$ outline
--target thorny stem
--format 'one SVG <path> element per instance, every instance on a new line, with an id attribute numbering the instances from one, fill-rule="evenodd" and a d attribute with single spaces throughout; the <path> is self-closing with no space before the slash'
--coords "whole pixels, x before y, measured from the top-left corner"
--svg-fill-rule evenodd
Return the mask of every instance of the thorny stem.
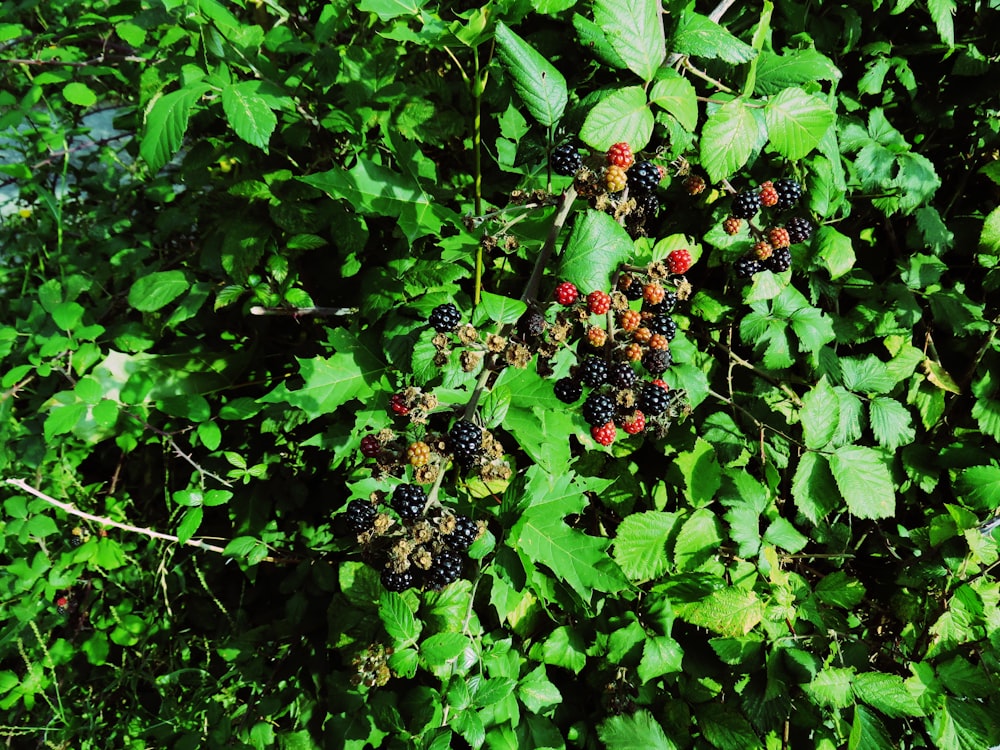
<path id="1" fill-rule="evenodd" d="M 708 393 L 713 397 L 735 409 L 749 418 L 762 430 L 768 430 L 776 434 L 781 436 L 793 444 L 807 451 L 818 453 L 825 453 L 825 451 L 811 449 L 801 442 L 792 437 L 786 433 L 762 421 L 758 418 L 749 410 L 737 403 L 736 401 L 714 391 L 709 388 Z"/>
<path id="2" fill-rule="evenodd" d="M 299 307 L 273 308 L 256 305 L 250 308 L 250 314 L 256 316 L 290 316 L 295 317 L 316 316 L 321 317 L 353 315 L 358 313 L 360 309 L 353 307 Z"/>
<path id="3" fill-rule="evenodd" d="M 142 424 L 144 428 L 148 429 L 166 440 L 174 452 L 176 456 L 188 462 L 198 473 L 203 487 L 205 477 L 209 477 L 217 481 L 227 487 L 232 487 L 232 483 L 225 479 L 201 467 L 189 454 L 182 450 L 171 434 L 152 425 L 141 418 L 127 411 L 122 411 L 125 415 Z"/>
<path id="4" fill-rule="evenodd" d="M 762 379 L 781 389 L 797 407 L 802 407 L 802 402 L 798 395 L 784 382 L 768 373 L 758 368 L 732 351 L 730 347 L 723 343 L 707 337 L 698 337 L 708 341 L 721 350 L 735 363 L 749 370 Z"/>
<path id="5" fill-rule="evenodd" d="M 134 526 L 83 511 L 70 504 L 56 499 L 34 488 L 21 479 L 5 479 L 4 483 L 13 486 L 50 504 L 72 515 L 103 525 L 108 526 L 154 538 L 181 544 L 221 554 L 225 552 L 224 548 L 203 541 L 199 539 L 190 539 L 182 541 L 176 536 L 146 528 Z M 262 561 L 274 563 L 290 563 L 291 559 L 282 559 L 266 556 Z"/>

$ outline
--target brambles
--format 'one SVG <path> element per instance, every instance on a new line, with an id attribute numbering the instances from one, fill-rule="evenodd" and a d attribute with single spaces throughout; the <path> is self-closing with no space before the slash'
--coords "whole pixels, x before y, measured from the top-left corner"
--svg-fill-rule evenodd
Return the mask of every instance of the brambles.
<path id="1" fill-rule="evenodd" d="M 739 193 L 733 198 L 730 213 L 734 217 L 738 219 L 751 219 L 758 213 L 761 207 L 760 197 L 757 193 L 750 191 L 744 191 Z"/>
<path id="2" fill-rule="evenodd" d="M 390 502 L 390 507 L 404 520 L 414 520 L 422 514 L 427 498 L 427 494 L 423 488 L 415 484 L 402 484 L 397 486 L 393 492 Z"/>
<path id="3" fill-rule="evenodd" d="M 381 443 L 374 435 L 367 435 L 360 440 L 360 451 L 365 458 L 374 458 L 380 455 L 381 449 Z"/>
<path id="4" fill-rule="evenodd" d="M 613 421 L 609 421 L 601 426 L 593 426 L 591 429 L 591 434 L 595 441 L 603 446 L 607 446 L 613 443 L 616 437 L 616 427 Z"/>
<path id="5" fill-rule="evenodd" d="M 805 242 L 811 237 L 813 229 L 811 222 L 804 218 L 800 217 L 793 217 L 787 220 L 785 228 L 787 231 L 789 243 L 794 244 Z"/>
<path id="6" fill-rule="evenodd" d="M 691 174 L 686 177 L 683 182 L 683 186 L 688 195 L 694 196 L 702 193 L 705 191 L 707 184 L 705 180 L 701 175 Z"/>
<path id="7" fill-rule="evenodd" d="M 760 227 L 749 221 L 752 242 L 749 251 L 742 257 L 733 262 L 733 274 L 740 279 L 750 278 L 764 270 L 780 273 L 789 270 L 792 265 L 791 245 L 806 241 L 812 235 L 812 225 L 807 219 L 800 217 L 790 217 L 784 226 L 778 225 Z M 797 206 L 803 196 L 800 184 L 791 178 L 764 182 L 756 193 L 747 190 L 737 194 L 733 200 L 731 215 L 724 220 L 723 229 L 729 235 L 736 235 L 740 228 L 740 219 L 751 219 L 762 207 L 778 213 Z M 758 209 L 751 211 L 754 200 L 758 202 Z"/>
<path id="8" fill-rule="evenodd" d="M 574 403 L 579 400 L 582 395 L 582 385 L 576 379 L 569 377 L 565 377 L 556 381 L 554 388 L 554 393 L 559 400 L 565 403 Z"/>
<path id="9" fill-rule="evenodd" d="M 608 293 L 600 290 L 596 290 L 587 295 L 587 306 L 589 313 L 597 315 L 603 315 L 607 313 L 611 306 L 611 298 Z"/>
<path id="10" fill-rule="evenodd" d="M 773 207 L 780 211 L 789 210 L 795 207 L 799 202 L 802 196 L 802 191 L 801 187 L 797 181 L 790 179 L 779 179 L 774 181 L 774 188 L 778 195 L 778 199 Z"/>
<path id="11" fill-rule="evenodd" d="M 603 425 L 613 419 L 615 412 L 615 402 L 607 395 L 599 392 L 595 392 L 590 394 L 584 402 L 582 410 L 582 414 L 585 421 L 592 426 L 598 426 Z"/>
<path id="12" fill-rule="evenodd" d="M 378 513 L 375 507 L 372 503 L 356 499 L 349 502 L 345 513 L 346 521 L 355 534 L 362 534 L 369 531 L 373 528 Z"/>
<path id="13" fill-rule="evenodd" d="M 481 428 L 469 420 L 462 419 L 456 422 L 449 432 L 449 442 L 453 456 L 458 464 L 464 469 L 469 469 L 475 462 L 479 455 L 483 440 L 483 432 Z"/>
<path id="14" fill-rule="evenodd" d="M 627 172 L 628 187 L 632 192 L 641 194 L 653 191 L 661 181 L 661 173 L 659 168 L 653 163 L 649 161 L 644 161 L 634 164 Z"/>

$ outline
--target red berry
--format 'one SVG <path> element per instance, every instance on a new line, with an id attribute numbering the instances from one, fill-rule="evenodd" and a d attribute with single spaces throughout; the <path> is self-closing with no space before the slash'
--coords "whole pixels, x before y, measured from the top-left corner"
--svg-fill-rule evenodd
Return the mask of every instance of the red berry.
<path id="1" fill-rule="evenodd" d="M 628 143 L 624 142 L 620 142 L 611 146 L 607 153 L 607 160 L 609 164 L 619 167 L 622 169 L 626 169 L 632 165 L 634 161 L 634 156 Z"/>
<path id="2" fill-rule="evenodd" d="M 723 228 L 727 235 L 734 236 L 741 230 L 742 220 L 736 217 L 730 216 L 723 223 Z"/>
<path id="3" fill-rule="evenodd" d="M 405 415 L 409 413 L 409 408 L 406 404 L 403 395 L 399 393 L 395 393 L 390 400 L 390 407 L 393 412 L 399 415 Z"/>
<path id="4" fill-rule="evenodd" d="M 761 261 L 768 259 L 772 255 L 774 247 L 766 241 L 758 241 L 752 246 L 752 250 L 754 257 Z"/>
<path id="5" fill-rule="evenodd" d="M 661 387 L 664 391 L 669 391 L 670 389 L 669 385 L 661 379 L 658 378 L 651 381 L 652 384 Z"/>
<path id="6" fill-rule="evenodd" d="M 641 320 L 641 315 L 638 311 L 632 310 L 627 310 L 621 314 L 619 321 L 619 327 L 626 332 L 631 332 L 635 330 L 639 327 Z"/>
<path id="7" fill-rule="evenodd" d="M 768 238 L 773 248 L 784 248 L 790 246 L 790 239 L 788 231 L 783 227 L 776 227 L 769 230 L 768 234 Z"/>
<path id="8" fill-rule="evenodd" d="M 702 193 L 706 187 L 706 181 L 702 176 L 692 174 L 685 179 L 683 185 L 688 194 L 692 196 Z"/>
<path id="9" fill-rule="evenodd" d="M 575 302 L 578 296 L 578 291 L 575 285 L 571 282 L 563 282 L 556 286 L 555 291 L 555 298 L 562 306 L 570 306 Z"/>
<path id="10" fill-rule="evenodd" d="M 648 282 L 643 288 L 643 299 L 651 305 L 657 305 L 664 301 L 665 295 L 665 289 L 657 282 Z"/>
<path id="11" fill-rule="evenodd" d="M 762 184 L 759 193 L 760 202 L 762 206 L 769 207 L 776 205 L 779 199 L 779 195 L 772 182 L 768 181 Z"/>
<path id="12" fill-rule="evenodd" d="M 685 273 L 690 267 L 692 263 L 692 258 L 688 249 L 679 249 L 673 251 L 668 255 L 667 260 L 668 269 L 672 274 L 679 275 Z"/>
<path id="13" fill-rule="evenodd" d="M 641 411 L 637 410 L 624 419 L 622 425 L 625 432 L 630 435 L 634 435 L 643 431 L 645 427 L 645 419 L 644 415 Z"/>
<path id="14" fill-rule="evenodd" d="M 611 298 L 609 294 L 602 291 L 598 290 L 590 293 L 587 297 L 587 303 L 589 312 L 593 314 L 602 315 L 607 313 L 611 306 Z"/>
<path id="15" fill-rule="evenodd" d="M 592 326 L 588 328 L 586 336 L 589 343 L 593 348 L 598 349 L 602 348 L 605 344 L 607 340 L 607 332 L 603 328 L 596 326 Z"/>
<path id="16" fill-rule="evenodd" d="M 630 343 L 624 348 L 623 352 L 625 357 L 628 361 L 635 362 L 640 361 L 643 354 L 642 347 L 637 343 Z"/>
<path id="17" fill-rule="evenodd" d="M 378 439 L 372 435 L 368 435 L 363 437 L 360 444 L 360 450 L 363 456 L 370 458 L 377 457 L 381 451 L 381 445 Z"/>
<path id="18" fill-rule="evenodd" d="M 616 436 L 616 428 L 613 421 L 609 421 L 602 426 L 595 426 L 591 427 L 591 435 L 598 443 L 604 446 L 610 445 L 614 440 Z"/>

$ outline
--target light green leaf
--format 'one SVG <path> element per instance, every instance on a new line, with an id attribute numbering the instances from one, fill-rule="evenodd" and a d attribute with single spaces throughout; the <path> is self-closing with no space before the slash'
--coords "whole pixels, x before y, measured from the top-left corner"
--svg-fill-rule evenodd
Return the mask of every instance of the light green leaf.
<path id="1" fill-rule="evenodd" d="M 97 97 L 93 90 L 84 83 L 74 81 L 69 83 L 64 87 L 62 92 L 65 99 L 72 104 L 83 107 L 89 107 L 94 105 L 97 101 Z"/>
<path id="2" fill-rule="evenodd" d="M 617 88 L 590 109 L 580 130 L 579 136 L 583 142 L 595 150 L 604 151 L 616 142 L 628 142 L 633 151 L 638 151 L 648 144 L 655 123 L 655 119 L 650 109 L 645 92 L 640 86 Z"/>
<path id="3" fill-rule="evenodd" d="M 970 505 L 978 510 L 987 511 L 992 511 L 1000 508 L 1000 469 L 995 466 L 974 466 L 963 469 L 958 475 L 956 483 L 956 488 L 960 496 Z"/>
<path id="4" fill-rule="evenodd" d="M 703 127 L 700 148 L 701 162 L 712 182 L 718 182 L 731 176 L 746 164 L 752 153 L 761 146 L 762 136 L 762 128 L 754 109 L 750 107 L 741 99 L 734 99 L 724 104 L 709 116 Z"/>
<path id="5" fill-rule="evenodd" d="M 197 531 L 201 524 L 204 512 L 201 506 L 187 508 L 177 528 L 177 535 L 179 542 L 184 543 L 191 539 Z"/>
<path id="6" fill-rule="evenodd" d="M 672 115 L 685 130 L 693 132 L 697 126 L 698 114 L 698 105 L 696 89 L 691 82 L 672 69 L 665 69 L 654 83 L 649 94 L 650 102 Z"/>
<path id="7" fill-rule="evenodd" d="M 684 523 L 676 539 L 674 550 L 674 557 L 677 568 L 682 571 L 694 571 L 713 558 L 723 539 L 719 521 L 714 513 L 703 508 L 694 512 Z"/>
<path id="8" fill-rule="evenodd" d="M 759 624 L 763 617 L 764 605 L 753 590 L 731 587 L 712 592 L 708 597 L 687 609 L 682 616 L 691 624 L 709 629 L 722 635 L 732 637 L 745 636 Z"/>
<path id="9" fill-rule="evenodd" d="M 600 740 L 608 750 L 677 750 L 677 745 L 670 739 L 649 711 L 642 709 L 630 715 L 613 716 L 598 725 L 597 732 Z"/>
<path id="10" fill-rule="evenodd" d="M 676 525 L 679 514 L 654 511 L 645 511 L 628 515 L 618 527 L 614 545 L 614 558 L 625 575 L 634 582 L 640 582 L 656 578 L 666 572 L 669 567 L 666 544 Z"/>
<path id="11" fill-rule="evenodd" d="M 927 8 L 935 24 L 939 36 L 944 44 L 951 48 L 955 47 L 954 18 L 957 7 L 955 0 L 928 0 Z"/>
<path id="12" fill-rule="evenodd" d="M 377 14 L 380 21 L 385 22 L 401 16 L 417 16 L 424 5 L 425 0 L 361 0 L 358 5 L 358 9 L 364 12 Z"/>
<path id="13" fill-rule="evenodd" d="M 637 672 L 643 684 L 662 675 L 681 671 L 684 653 L 679 643 L 670 636 L 656 636 L 645 641 L 643 647 L 643 654 Z"/>
<path id="14" fill-rule="evenodd" d="M 811 390 L 802 397 L 803 405 L 799 415 L 802 426 L 805 444 L 809 449 L 820 449 L 826 446 L 833 438 L 837 431 L 840 421 L 839 405 L 840 401 L 836 393 L 827 380 L 824 375 Z"/>
<path id="15" fill-rule="evenodd" d="M 527 305 L 522 301 L 483 291 L 481 297 L 481 304 L 477 309 L 477 316 L 481 310 L 488 320 L 498 323 L 515 323 L 527 309 Z M 476 324 L 480 326 L 481 322 L 477 319 Z"/>
<path id="16" fill-rule="evenodd" d="M 982 228 L 979 240 L 979 250 L 984 253 L 988 253 L 996 256 L 1000 256 L 1000 207 L 994 209 L 987 215 Z"/>
<path id="17" fill-rule="evenodd" d="M 712 747 L 721 750 L 745 750 L 758 747 L 762 744 L 759 737 L 741 712 L 735 711 L 720 701 L 708 703 L 698 709 L 698 722 L 704 737 Z"/>
<path id="18" fill-rule="evenodd" d="M 854 673 L 854 668 L 841 668 L 831 667 L 823 670 L 813 678 L 808 685 L 803 686 L 806 693 L 818 704 L 835 708 L 845 708 L 853 702 L 852 685 Z"/>
<path id="19" fill-rule="evenodd" d="M 523 705 L 532 713 L 540 713 L 546 708 L 561 703 L 563 698 L 558 689 L 547 677 L 544 665 L 540 665 L 524 676 L 517 686 L 517 695 Z"/>
<path id="20" fill-rule="evenodd" d="M 685 495 L 694 507 L 701 507 L 710 503 L 721 485 L 721 470 L 713 446 L 707 441 L 697 437 L 694 448 L 690 451 L 685 451 L 678 454 L 675 461 L 685 481 Z"/>
<path id="21" fill-rule="evenodd" d="M 538 52 L 500 21 L 497 25 L 495 34 L 500 58 L 510 72 L 515 90 L 524 102 L 530 114 L 543 126 L 550 127 L 556 124 L 562 116 L 568 100 L 567 86 L 564 76 Z"/>
<path id="22" fill-rule="evenodd" d="M 873 433 L 880 445 L 894 452 L 898 447 L 912 443 L 916 435 L 911 415 L 904 405 L 894 399 L 883 396 L 875 396 L 869 404 L 869 418 Z"/>
<path id="23" fill-rule="evenodd" d="M 591 291 L 609 289 L 611 278 L 621 264 L 629 259 L 634 248 L 631 239 L 625 229 L 606 213 L 589 208 L 584 214 L 578 214 L 562 257 L 558 274 L 561 279 L 572 282 L 585 294 Z"/>
<path id="24" fill-rule="evenodd" d="M 665 40 L 659 2 L 655 0 L 595 0 L 593 7 L 594 18 L 617 54 L 631 70 L 647 83 L 652 79 L 665 56 Z"/>
<path id="25" fill-rule="evenodd" d="M 379 600 L 379 616 L 388 635 L 398 644 L 404 646 L 415 643 L 422 629 L 422 623 L 418 621 L 402 595 L 396 592 L 383 591 Z"/>
<path id="26" fill-rule="evenodd" d="M 139 277 L 131 287 L 128 297 L 129 304 L 135 309 L 145 312 L 156 311 L 170 303 L 186 291 L 190 285 L 184 273 L 178 269 L 173 271 L 156 272 Z"/>
<path id="27" fill-rule="evenodd" d="M 784 54 L 763 51 L 757 63 L 756 74 L 755 93 L 764 96 L 774 95 L 787 88 L 823 80 L 837 82 L 842 78 L 842 73 L 833 61 L 813 48 L 786 51 Z"/>
<path id="28" fill-rule="evenodd" d="M 458 657 L 470 644 L 468 639 L 462 633 L 446 632 L 433 635 L 420 642 L 420 655 L 431 668 L 443 666 L 449 661 Z"/>
<path id="29" fill-rule="evenodd" d="M 836 280 L 853 269 L 856 258 L 850 238 L 830 226 L 822 226 L 817 229 L 814 241 L 819 259 L 830 274 L 831 280 Z"/>
<path id="30" fill-rule="evenodd" d="M 825 101 L 798 88 L 783 89 L 779 94 L 768 101 L 764 108 L 764 113 L 770 141 L 774 148 L 788 160 L 801 160 L 812 151 L 835 122 L 836 116 Z"/>
<path id="31" fill-rule="evenodd" d="M 179 90 L 162 95 L 154 100 L 145 117 L 145 128 L 140 145 L 140 154 L 148 165 L 151 172 L 155 174 L 174 157 L 182 144 L 192 109 L 202 96 L 210 90 L 210 86 L 203 84 L 196 84 Z"/>
<path id="32" fill-rule="evenodd" d="M 743 42 L 713 20 L 686 7 L 680 14 L 670 46 L 672 50 L 678 53 L 691 56 L 722 60 L 732 65 L 750 61 L 757 53 L 751 46 Z"/>
<path id="33" fill-rule="evenodd" d="M 898 675 L 874 672 L 867 672 L 856 675 L 853 685 L 854 694 L 861 700 L 890 717 L 915 716 L 925 715 L 915 697 L 909 692 L 902 677 Z"/>
<path id="34" fill-rule="evenodd" d="M 277 118 L 265 99 L 257 94 L 261 84 L 257 81 L 247 81 L 228 86 L 222 90 L 221 99 L 224 111 L 230 125 L 239 137 L 248 143 L 261 149 L 267 154 L 269 140 L 277 124 Z"/>
<path id="35" fill-rule="evenodd" d="M 829 459 L 831 471 L 851 513 L 858 518 L 877 519 L 891 517 L 895 511 L 895 492 L 887 461 L 883 454 L 866 447 L 849 445 L 838 448 Z"/>
<path id="36" fill-rule="evenodd" d="M 796 529 L 791 522 L 784 518 L 780 517 L 774 520 L 765 531 L 763 539 L 766 543 L 780 548 L 790 553 L 796 553 L 805 547 L 808 542 L 808 538 Z"/>
<path id="37" fill-rule="evenodd" d="M 818 599 L 825 603 L 840 607 L 846 610 L 851 610 L 863 601 L 866 593 L 865 587 L 856 579 L 850 577 L 842 571 L 835 571 L 821 578 L 816 587 L 815 592 Z"/>

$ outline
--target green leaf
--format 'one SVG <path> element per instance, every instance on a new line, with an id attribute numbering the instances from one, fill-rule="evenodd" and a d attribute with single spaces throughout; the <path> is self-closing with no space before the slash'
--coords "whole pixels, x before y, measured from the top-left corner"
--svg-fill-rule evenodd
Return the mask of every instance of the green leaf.
<path id="1" fill-rule="evenodd" d="M 685 130 L 693 132 L 697 126 L 698 114 L 698 103 L 696 90 L 691 82 L 672 69 L 666 69 L 661 72 L 651 88 L 649 94 L 650 103 L 656 105 L 672 115 Z"/>
<path id="2" fill-rule="evenodd" d="M 719 59 L 732 65 L 750 61 L 758 53 L 751 46 L 741 41 L 717 23 L 706 16 L 697 13 L 687 7 L 680 14 L 670 46 L 673 51 L 684 55 L 714 59 Z"/>
<path id="3" fill-rule="evenodd" d="M 582 215 L 578 215 L 563 253 L 558 274 L 559 278 L 574 283 L 582 293 L 610 288 L 611 278 L 620 265 L 630 258 L 634 248 L 631 239 L 625 229 L 606 213 L 588 208 Z"/>
<path id="4" fill-rule="evenodd" d="M 551 381 L 541 377 L 534 368 L 506 368 L 500 375 L 494 388 L 508 388 L 511 396 L 503 427 L 511 433 L 529 456 L 545 471 L 554 474 L 564 470 L 571 460 L 571 447 L 569 438 L 578 428 L 574 417 L 554 395 Z"/>
<path id="5" fill-rule="evenodd" d="M 746 164 L 752 153 L 762 145 L 762 128 L 756 112 L 741 99 L 734 99 L 724 104 L 709 116 L 702 129 L 700 144 L 700 156 L 702 164 L 712 182 L 718 182 L 731 176 Z"/>
<path id="6" fill-rule="evenodd" d="M 537 658 L 544 663 L 563 668 L 578 674 L 584 669 L 587 663 L 587 645 L 578 630 L 562 625 L 554 630 L 539 647 L 532 648 L 531 653 L 532 658 Z"/>
<path id="7" fill-rule="evenodd" d="M 665 56 L 665 41 L 659 3 L 655 0 L 595 0 L 593 7 L 594 19 L 601 28 L 618 56 L 625 62 L 626 66 L 646 82 L 651 81 Z"/>
<path id="8" fill-rule="evenodd" d="M 854 719 L 848 741 L 848 750 L 895 750 L 896 746 L 883 723 L 877 715 L 862 705 L 856 705 L 854 709 Z"/>
<path id="9" fill-rule="evenodd" d="M 97 102 L 97 96 L 91 88 L 83 83 L 74 81 L 69 83 L 64 87 L 62 92 L 65 99 L 72 104 L 83 107 L 91 107 Z"/>
<path id="10" fill-rule="evenodd" d="M 530 113 L 544 127 L 553 127 L 562 116 L 568 100 L 567 84 L 563 75 L 540 54 L 503 23 L 499 20 L 495 33 L 500 58 L 510 72 L 514 87 Z"/>
<path id="11" fill-rule="evenodd" d="M 694 625 L 706 628 L 725 636 L 734 637 L 745 636 L 759 624 L 763 617 L 764 605 L 754 591 L 735 587 L 716 590 L 706 598 L 685 610 L 682 615 L 685 620 Z"/>
<path id="12" fill-rule="evenodd" d="M 907 408 L 894 399 L 883 396 L 876 396 L 869 403 L 869 418 L 873 433 L 880 445 L 892 451 L 902 446 L 913 442 L 916 435 L 912 422 L 912 417 Z"/>
<path id="13" fill-rule="evenodd" d="M 697 570 L 708 561 L 714 557 L 723 538 L 721 526 L 715 514 L 703 508 L 694 512 L 683 524 L 675 542 L 674 553 L 675 563 L 679 571 L 692 571 Z"/>
<path id="14" fill-rule="evenodd" d="M 388 21 L 401 16 L 417 16 L 425 3 L 423 0 L 362 0 L 358 5 L 358 9 L 364 12 L 377 14 L 380 21 Z"/>
<path id="15" fill-rule="evenodd" d="M 398 645 L 405 646 L 416 643 L 423 625 L 418 621 L 402 595 L 395 592 L 384 591 L 379 598 L 379 616 L 386 632 Z"/>
<path id="16" fill-rule="evenodd" d="M 395 216 L 401 230 L 410 242 L 428 234 L 437 234 L 442 226 L 442 217 L 447 213 L 438 206 L 435 198 L 427 193 L 413 174 L 402 174 L 364 158 L 359 158 L 349 170 L 336 169 L 299 178 L 304 182 L 326 193 L 333 198 L 346 201 L 353 209 L 365 215 L 384 217 Z"/>
<path id="17" fill-rule="evenodd" d="M 147 109 L 145 120 L 145 131 L 142 136 L 140 146 L 140 154 L 154 174 L 169 162 L 179 150 L 184 138 L 192 108 L 211 88 L 206 84 L 196 84 L 176 91 L 165 94 L 154 100 L 152 107 Z"/>
<path id="18" fill-rule="evenodd" d="M 449 661 L 457 658 L 470 644 L 468 638 L 460 633 L 447 632 L 434 634 L 422 641 L 420 645 L 420 655 L 431 668 L 443 666 Z"/>
<path id="19" fill-rule="evenodd" d="M 790 160 L 802 159 L 815 149 L 836 120 L 835 114 L 825 101 L 798 88 L 786 88 L 768 101 L 764 108 L 765 119 L 771 144 L 781 155 Z"/>
<path id="20" fill-rule="evenodd" d="M 997 739 L 995 718 L 983 707 L 963 697 L 946 696 L 939 714 L 935 716 L 931 736 L 937 747 L 958 750 L 981 750 L 995 745 Z"/>
<path id="21" fill-rule="evenodd" d="M 845 357 L 839 360 L 844 385 L 848 390 L 860 393 L 887 393 L 895 386 L 895 379 L 890 375 L 887 365 L 874 355 L 869 355 L 865 357 Z"/>
<path id="22" fill-rule="evenodd" d="M 866 591 L 863 585 L 857 580 L 852 578 L 842 571 L 835 571 L 821 578 L 815 589 L 815 594 L 822 602 L 850 610 L 855 607 L 863 601 Z"/>
<path id="23" fill-rule="evenodd" d="M 175 300 L 189 288 L 190 284 L 183 271 L 177 270 L 156 272 L 138 278 L 133 284 L 129 292 L 128 299 L 129 303 L 133 308 L 145 312 L 149 312 L 158 310 Z"/>
<path id="24" fill-rule="evenodd" d="M 481 310 L 488 320 L 498 323 L 515 323 L 527 309 L 527 305 L 523 302 L 485 291 L 483 291 L 481 297 L 481 303 L 477 310 L 477 314 Z M 482 321 L 477 320 L 475 324 L 480 325 Z"/>
<path id="25" fill-rule="evenodd" d="M 956 488 L 961 498 L 976 510 L 987 511 L 992 511 L 1000 508 L 1000 468 L 993 466 L 973 466 L 963 470 L 957 475 Z"/>
<path id="26" fill-rule="evenodd" d="M 562 702 L 563 698 L 556 686 L 548 679 L 544 665 L 540 665 L 524 676 L 518 684 L 517 694 L 520 701 L 531 713 L 541 713 L 544 709 Z"/>
<path id="27" fill-rule="evenodd" d="M 186 542 L 194 536 L 201 524 L 203 517 L 203 508 L 199 506 L 187 508 L 178 526 L 177 533 L 178 540 L 182 543 Z"/>
<path id="28" fill-rule="evenodd" d="M 675 459 L 675 465 L 679 468 L 685 483 L 685 495 L 693 506 L 698 507 L 704 506 L 711 502 L 721 485 L 721 470 L 713 446 L 705 440 L 698 438 L 693 449 L 689 451 L 680 452 Z"/>
<path id="29" fill-rule="evenodd" d="M 843 668 L 829 667 L 818 673 L 808 685 L 803 686 L 805 691 L 817 704 L 834 708 L 845 708 L 853 702 L 852 684 L 854 673 L 854 668 Z"/>
<path id="30" fill-rule="evenodd" d="M 57 405 L 51 410 L 45 420 L 44 427 L 44 435 L 47 441 L 57 436 L 71 432 L 86 415 L 88 410 L 88 404 L 80 402 L 63 405 Z"/>
<path id="31" fill-rule="evenodd" d="M 762 539 L 769 544 L 780 548 L 790 553 L 796 553 L 805 547 L 808 542 L 808 538 L 796 529 L 788 519 L 779 517 L 774 520 L 766 530 Z"/>
<path id="32" fill-rule="evenodd" d="M 637 86 L 616 89 L 593 106 L 588 113 L 579 133 L 581 140 L 596 151 L 604 151 L 617 142 L 628 142 L 634 151 L 638 151 L 648 145 L 655 123 L 655 119 L 650 109 L 644 89 Z"/>
<path id="33" fill-rule="evenodd" d="M 883 454 L 870 448 L 859 446 L 842 446 L 836 450 L 829 460 L 832 473 L 851 513 L 858 518 L 876 519 L 892 517 L 895 512 L 895 492 L 887 461 Z"/>
<path id="34" fill-rule="evenodd" d="M 736 711 L 720 702 L 713 702 L 699 707 L 698 714 L 698 724 L 701 729 L 705 739 L 715 748 L 722 750 L 744 750 L 761 745 L 760 739 L 745 717 L 740 712 Z"/>
<path id="35" fill-rule="evenodd" d="M 510 531 L 509 543 L 531 562 L 545 565 L 577 592 L 584 601 L 590 601 L 593 590 L 604 591 L 616 591 L 626 583 L 624 576 L 607 553 L 610 540 L 590 536 L 569 526 L 564 520 L 567 515 L 581 512 L 586 504 L 585 491 L 598 491 L 609 484 L 610 480 L 583 479 L 564 469 L 562 473 L 549 476 L 537 466 L 530 466 L 526 473 L 527 482 L 524 492 L 524 506 L 519 518 Z"/>
<path id="36" fill-rule="evenodd" d="M 844 76 L 833 61 L 813 48 L 787 50 L 781 54 L 763 51 L 758 60 L 756 71 L 755 93 L 764 96 L 774 95 L 787 88 L 812 83 L 823 80 L 837 82 Z"/>
<path id="37" fill-rule="evenodd" d="M 627 516 L 618 527 L 614 547 L 614 557 L 616 562 L 628 578 L 636 583 L 659 577 L 669 569 L 666 545 L 677 524 L 678 514 L 655 511 L 645 511 Z"/>
<path id="38" fill-rule="evenodd" d="M 954 18 L 957 7 L 955 0 L 928 0 L 927 8 L 935 24 L 939 36 L 944 44 L 951 48 L 955 48 Z"/>
<path id="39" fill-rule="evenodd" d="M 840 421 L 839 404 L 840 400 L 824 375 L 811 390 L 802 397 L 803 406 L 800 411 L 800 419 L 802 426 L 805 446 L 812 449 L 821 449 L 830 443 L 837 431 Z"/>
<path id="40" fill-rule="evenodd" d="M 221 99 L 224 112 L 230 125 L 239 137 L 248 143 L 261 149 L 267 154 L 269 141 L 277 123 L 277 119 L 266 99 L 257 94 L 262 84 L 258 81 L 246 81 L 227 86 L 222 90 Z"/>
<path id="41" fill-rule="evenodd" d="M 644 684 L 662 675 L 681 671 L 684 653 L 679 643 L 669 636 L 657 636 L 646 640 L 643 646 L 643 654 L 636 672 Z"/>
<path id="42" fill-rule="evenodd" d="M 990 254 L 996 256 L 1000 256 L 1000 207 L 992 210 L 987 216 L 983 224 L 979 239 L 979 251 Z"/>
<path id="43" fill-rule="evenodd" d="M 677 745 L 670 740 L 660 725 L 649 711 L 642 709 L 630 715 L 614 716 L 600 723 L 597 728 L 597 733 L 600 740 L 608 750 L 677 750 Z"/>
<path id="44" fill-rule="evenodd" d="M 853 269 L 856 259 L 851 239 L 830 226 L 820 226 L 816 232 L 814 242 L 818 257 L 829 273 L 831 280 L 836 280 Z"/>
<path id="45" fill-rule="evenodd" d="M 898 675 L 874 672 L 867 672 L 856 675 L 852 687 L 857 698 L 890 717 L 915 716 L 925 716 L 924 712 L 914 696 L 909 692 L 902 677 Z"/>
<path id="46" fill-rule="evenodd" d="M 302 388 L 291 390 L 283 382 L 259 400 L 264 403 L 287 403 L 302 410 L 312 419 L 331 413 L 352 399 L 362 399 L 374 393 L 372 386 L 381 378 L 386 366 L 374 353 L 344 329 L 338 328 L 331 332 L 330 339 L 338 351 L 329 358 L 319 357 L 298 360 L 303 383 Z"/>

